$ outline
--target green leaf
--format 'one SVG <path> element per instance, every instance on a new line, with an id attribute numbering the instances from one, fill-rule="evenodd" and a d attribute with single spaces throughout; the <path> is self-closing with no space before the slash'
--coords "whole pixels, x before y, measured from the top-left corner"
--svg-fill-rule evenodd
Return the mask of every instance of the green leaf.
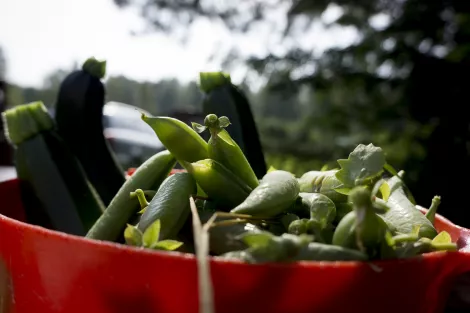
<path id="1" fill-rule="evenodd" d="M 382 195 L 382 197 L 384 201 L 388 201 L 388 199 L 391 193 L 390 187 L 386 181 L 384 181 L 380 186 L 380 188 L 379 189 Z"/>
<path id="2" fill-rule="evenodd" d="M 419 232 L 421 227 L 421 225 L 413 225 L 412 230 L 410 234 L 410 235 L 419 236 Z"/>
<path id="3" fill-rule="evenodd" d="M 159 219 L 158 219 L 150 225 L 145 231 L 143 235 L 143 245 L 146 247 L 150 247 L 154 244 L 158 242 L 160 233 L 161 225 L 161 223 Z"/>
<path id="4" fill-rule="evenodd" d="M 333 189 L 337 192 L 344 195 L 349 195 L 352 189 L 350 188 L 335 188 L 337 189 Z"/>
<path id="5" fill-rule="evenodd" d="M 336 177 L 343 183 L 345 187 L 351 188 L 356 186 L 357 182 L 366 180 L 378 176 L 383 170 L 385 163 L 385 157 L 384 153 L 380 147 L 376 147 L 372 144 L 367 145 L 360 144 L 350 154 L 348 159 L 341 159 L 337 161 L 341 168 L 336 174 Z"/>
<path id="6" fill-rule="evenodd" d="M 164 241 L 159 241 L 155 243 L 151 246 L 152 249 L 159 250 L 172 251 L 177 249 L 183 245 L 183 242 L 181 242 L 174 240 L 162 240 Z"/>
<path id="7" fill-rule="evenodd" d="M 241 235 L 237 237 L 242 240 L 245 244 L 252 248 L 265 247 L 270 243 L 274 236 L 271 233 L 267 232 L 260 232 L 258 233 L 247 233 L 241 234 Z"/>
<path id="8" fill-rule="evenodd" d="M 126 244 L 134 246 L 141 246 L 142 244 L 142 234 L 139 229 L 132 225 L 128 224 L 124 232 L 124 236 L 126 243 Z"/>
<path id="9" fill-rule="evenodd" d="M 207 128 L 207 127 L 197 123 L 193 122 L 192 123 L 191 122 L 192 126 L 192 127 L 196 132 L 200 134 L 200 133 L 204 132 Z"/>
<path id="10" fill-rule="evenodd" d="M 452 239 L 449 233 L 445 231 L 441 231 L 432 241 L 432 244 L 447 244 L 452 243 Z"/>
<path id="11" fill-rule="evenodd" d="M 231 124 L 229 118 L 225 116 L 221 116 L 219 119 L 219 127 L 221 128 L 225 128 L 229 126 Z"/>

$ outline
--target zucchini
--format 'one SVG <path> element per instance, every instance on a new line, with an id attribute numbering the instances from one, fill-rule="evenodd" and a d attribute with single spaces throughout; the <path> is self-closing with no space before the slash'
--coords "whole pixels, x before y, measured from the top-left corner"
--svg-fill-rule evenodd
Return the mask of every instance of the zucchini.
<path id="1" fill-rule="evenodd" d="M 266 174 L 267 170 L 262 148 L 255 122 L 247 98 L 239 88 L 232 84 L 229 75 L 221 72 L 213 73 L 200 73 L 200 86 L 205 95 L 203 102 L 203 112 L 205 115 L 214 114 L 218 116 L 227 116 L 231 122 L 231 126 L 227 130 L 230 135 L 242 150 L 258 179 L 260 179 Z"/>
<path id="2" fill-rule="evenodd" d="M 105 96 L 105 89 L 100 79 L 105 75 L 105 63 L 90 57 L 84 64 L 81 70 L 76 71 L 68 75 L 61 84 L 56 103 L 56 111 L 55 118 L 60 135 L 79 160 L 83 167 L 89 180 L 93 184 L 105 205 L 109 204 L 125 181 L 124 172 L 118 164 L 103 132 L 103 111 Z"/>
<path id="3" fill-rule="evenodd" d="M 79 162 L 55 131 L 53 122 L 42 102 L 36 102 L 18 106 L 3 113 L 3 117 L 6 128 L 6 134 L 11 144 L 15 146 L 15 163 L 18 175 L 23 187 L 21 190 L 28 222 L 34 223 L 60 231 L 77 235 L 84 235 L 104 211 L 104 206 L 96 191 L 88 180 Z"/>

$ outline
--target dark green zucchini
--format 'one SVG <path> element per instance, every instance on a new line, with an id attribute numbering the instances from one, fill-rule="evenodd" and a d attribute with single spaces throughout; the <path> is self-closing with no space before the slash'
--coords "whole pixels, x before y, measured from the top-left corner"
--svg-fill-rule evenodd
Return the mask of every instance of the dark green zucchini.
<path id="1" fill-rule="evenodd" d="M 11 144 L 15 146 L 15 162 L 17 173 L 22 185 L 21 190 L 28 222 L 75 235 L 84 235 L 104 211 L 104 205 L 93 187 L 88 180 L 79 162 L 57 134 L 54 129 L 54 123 L 41 101 L 18 106 L 3 113 L 3 117 L 6 127 L 6 134 Z"/>
<path id="2" fill-rule="evenodd" d="M 105 98 L 105 89 L 101 81 L 105 71 L 105 63 L 92 58 L 86 61 L 81 69 L 70 74 L 65 78 L 60 87 L 56 104 L 56 111 L 55 118 L 60 135 L 79 160 L 83 167 L 88 178 L 95 188 L 107 207 L 125 181 L 124 173 L 116 160 L 103 132 L 103 110 Z"/>
<path id="3" fill-rule="evenodd" d="M 212 73 L 200 73 L 200 85 L 205 95 L 203 102 L 203 111 L 205 115 L 212 114 L 219 116 L 227 116 L 231 122 L 231 126 L 226 129 L 243 151 L 257 177 L 260 179 L 266 174 L 267 169 L 258 133 L 248 100 L 242 91 L 231 83 L 230 75 L 218 72 Z"/>

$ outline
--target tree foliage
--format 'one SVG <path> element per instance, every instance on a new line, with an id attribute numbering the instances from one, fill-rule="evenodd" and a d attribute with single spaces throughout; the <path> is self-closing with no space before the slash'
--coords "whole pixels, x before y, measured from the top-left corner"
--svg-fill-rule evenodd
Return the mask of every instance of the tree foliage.
<path id="1" fill-rule="evenodd" d="M 235 32 L 251 32 L 258 24 L 272 25 L 272 35 L 281 38 L 286 49 L 274 49 L 261 57 L 250 56 L 243 60 L 257 74 L 268 79 L 267 92 L 258 94 L 257 101 L 274 97 L 274 93 L 281 93 L 284 101 L 275 104 L 268 100 L 269 113 L 262 107 L 256 108 L 263 117 L 269 133 L 279 135 L 289 133 L 288 140 L 278 144 L 278 151 L 292 151 L 299 157 L 304 150 L 313 159 L 322 159 L 322 154 L 329 154 L 333 158 L 360 142 L 373 142 L 384 147 L 393 163 L 407 170 L 410 187 L 415 190 L 418 201 L 425 203 L 438 193 L 444 197 L 442 209 L 451 219 L 456 212 L 449 209 L 459 207 L 459 200 L 453 195 L 464 193 L 466 184 L 461 173 L 469 173 L 470 119 L 462 110 L 469 96 L 465 75 L 470 67 L 470 2 L 458 0 L 289 0 L 226 1 L 204 0 L 145 0 L 141 7 L 143 16 L 158 30 L 167 32 L 178 31 L 202 17 L 223 25 Z M 319 55 L 312 48 L 302 44 L 302 34 L 316 23 L 322 23 L 327 27 L 343 26 L 356 29 L 360 38 L 347 47 L 334 47 Z M 322 18 L 325 12 L 333 7 L 339 12 L 336 19 L 326 24 Z M 114 0 L 120 6 L 138 6 L 140 2 L 129 0 Z M 299 92 L 311 95 L 302 101 L 292 101 Z M 285 121 L 296 118 L 301 126 L 290 126 Z M 454 171 L 448 169 L 451 164 L 460 164 L 461 170 Z M 238 60 L 236 50 L 230 52 L 230 60 Z M 272 20 L 275 12 L 283 12 L 283 17 Z M 301 103 L 303 107 L 302 114 L 297 114 Z"/>

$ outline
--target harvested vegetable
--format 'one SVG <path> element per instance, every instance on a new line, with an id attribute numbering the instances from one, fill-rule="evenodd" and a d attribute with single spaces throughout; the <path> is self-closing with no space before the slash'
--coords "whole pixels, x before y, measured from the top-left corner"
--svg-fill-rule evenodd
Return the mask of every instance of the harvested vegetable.
<path id="1" fill-rule="evenodd" d="M 188 172 L 170 176 L 159 188 L 145 184 L 132 184 L 132 189 L 125 192 L 126 201 L 133 202 L 134 214 L 141 207 L 141 218 L 137 221 L 127 215 L 118 221 L 127 243 L 136 246 L 171 250 L 179 248 L 179 238 L 183 238 L 187 249 L 179 251 L 191 251 L 192 243 L 187 241 L 196 233 L 189 220 L 199 225 L 198 238 L 194 237 L 198 260 L 206 266 L 206 254 L 250 263 L 312 261 L 359 261 L 404 258 L 434 251 L 455 251 L 457 247 L 446 233 L 438 234 L 432 223 L 441 198 L 435 197 L 426 216 L 419 211 L 405 191 L 401 172 L 389 179 L 392 167 L 386 162 L 384 153 L 379 146 L 359 144 L 349 155 L 347 159 L 338 160 L 339 169 L 312 170 L 297 178 L 289 172 L 270 168 L 259 181 L 240 147 L 224 128 L 231 124 L 227 117 L 208 114 L 203 125 L 193 123 L 194 131 L 181 121 L 164 117 L 142 117 L 146 122 L 153 127 L 160 139 Z M 154 234 L 151 241 L 145 235 L 148 229 L 158 226 L 158 237 Z M 211 136 L 206 143 L 198 133 L 209 129 Z M 188 218 L 190 210 L 189 197 L 192 202 L 192 218 Z M 146 170 L 138 171 L 134 175 L 145 175 Z M 203 232 L 201 222 L 206 223 Z M 196 210 L 198 222 L 194 221 Z M 160 240 L 171 242 L 161 244 Z"/>
<path id="2" fill-rule="evenodd" d="M 55 120 L 57 124 L 59 134 L 80 162 L 88 178 L 95 188 L 107 207 L 125 181 L 124 171 L 118 163 L 103 132 L 103 109 L 105 102 L 105 87 L 101 80 L 104 76 L 106 71 L 106 61 L 99 61 L 94 58 L 89 58 L 84 63 L 82 68 L 69 74 L 63 81 L 60 86 L 55 106 L 56 107 Z"/>
<path id="3" fill-rule="evenodd" d="M 96 191 L 89 181 L 80 163 L 55 130 L 55 124 L 42 102 L 35 102 L 30 104 L 20 105 L 8 110 L 3 113 L 3 118 L 5 125 L 6 136 L 15 148 L 15 162 L 18 176 L 21 181 L 21 190 L 27 217 L 29 222 L 64 232 L 77 235 L 84 235 L 102 214 L 105 207 Z"/>
<path id="4" fill-rule="evenodd" d="M 254 189 L 244 202 L 239 205 L 230 212 L 234 213 L 249 214 L 249 215 L 273 217 L 285 211 L 294 203 L 298 196 L 299 192 L 299 185 L 296 179 L 291 173 L 284 171 L 277 170 L 268 173 L 264 176 L 259 186 Z"/>
<path id="5" fill-rule="evenodd" d="M 201 297 L 208 299 L 211 293 L 208 283 L 208 255 L 251 263 L 313 261 L 362 261 L 407 258 L 435 251 L 457 251 L 457 246 L 447 232 L 438 233 L 433 224 L 435 215 L 442 198 L 435 196 L 426 215 L 421 213 L 403 182 L 403 172 L 397 172 L 386 162 L 385 155 L 380 147 L 360 144 L 344 159 L 338 160 L 339 169 L 313 169 L 298 178 L 286 171 L 270 168 L 259 181 L 252 166 L 240 147 L 224 128 L 231 124 L 227 117 L 208 114 L 203 125 L 193 124 L 194 130 L 181 121 L 166 117 L 142 117 L 154 130 L 168 150 L 159 153 L 148 160 L 130 176 L 108 206 L 88 232 L 87 238 L 121 242 L 122 235 L 126 244 L 142 248 L 167 251 L 177 250 L 192 254 L 194 246 L 203 280 Z M 52 131 L 53 125 L 41 105 L 18 108 L 5 114 L 10 141 L 18 146 L 18 152 L 27 143 Z M 79 232 L 85 217 L 83 209 L 77 207 L 69 213 L 71 230 Z M 25 170 L 26 154 L 18 153 L 18 172 L 26 180 L 37 174 L 37 168 Z M 60 170 L 51 169 L 51 174 L 64 170 L 63 161 L 52 157 L 47 164 L 57 166 Z M 187 170 L 169 176 L 177 160 Z M 207 143 L 197 132 L 210 130 L 211 136 Z M 44 189 L 34 180 L 33 188 L 39 196 Z M 62 203 L 65 208 L 73 207 L 73 200 Z M 90 203 L 99 207 L 99 198 Z M 45 203 L 54 198 L 48 193 Z M 57 205 L 49 213 L 58 213 Z M 69 185 L 63 177 L 63 185 Z M 70 163 L 74 154 L 69 154 Z M 56 227 L 61 229 L 55 218 Z"/>

